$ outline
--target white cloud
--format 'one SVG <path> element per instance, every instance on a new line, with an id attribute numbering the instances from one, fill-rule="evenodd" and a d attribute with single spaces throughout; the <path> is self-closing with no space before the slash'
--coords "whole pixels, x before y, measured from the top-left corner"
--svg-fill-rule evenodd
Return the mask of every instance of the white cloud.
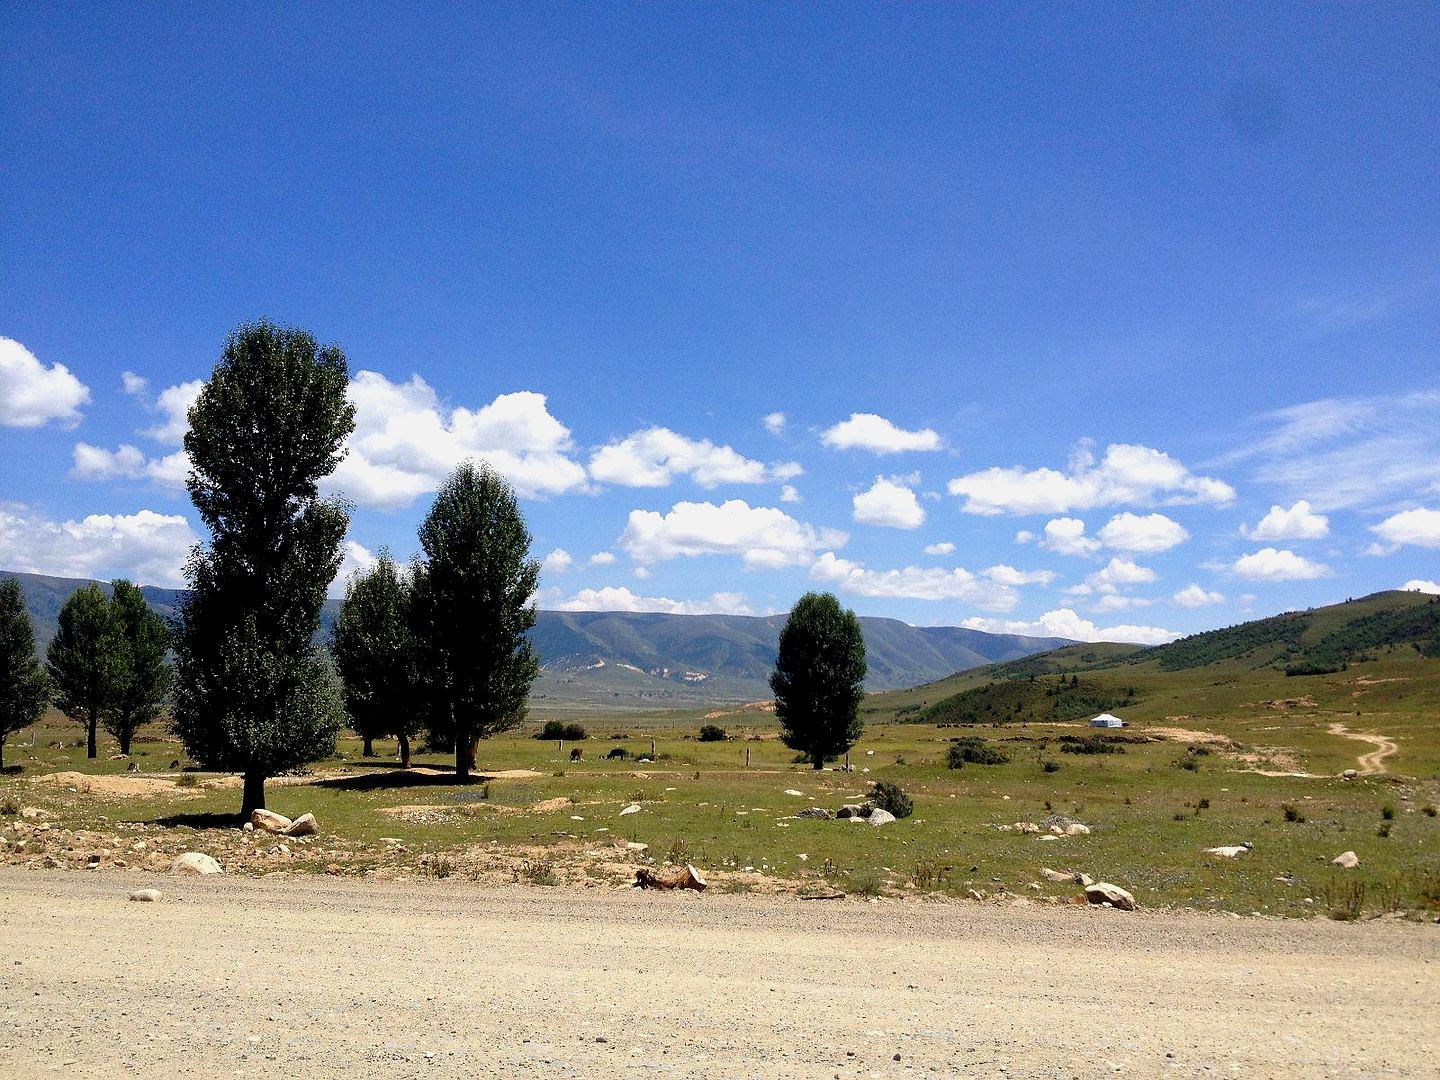
<path id="1" fill-rule="evenodd" d="M 541 560 L 542 572 L 548 575 L 556 575 L 563 574 L 574 568 L 575 560 L 564 548 L 555 548 Z"/>
<path id="2" fill-rule="evenodd" d="M 901 429 L 885 417 L 869 413 L 852 413 L 849 418 L 822 432 L 821 439 L 825 445 L 838 449 L 864 449 L 881 455 L 909 451 L 938 451 L 943 445 L 939 434 L 929 428 L 912 431 Z"/>
<path id="3" fill-rule="evenodd" d="M 776 411 L 765 416 L 762 422 L 767 431 L 773 435 L 779 436 L 784 433 L 787 425 L 787 418 L 785 413 L 781 411 Z"/>
<path id="4" fill-rule="evenodd" d="M 637 595 L 626 587 L 607 586 L 598 589 L 590 588 L 582 589 L 569 598 L 555 604 L 553 609 L 565 611 L 601 611 L 656 612 L 675 614 L 730 614 L 745 615 L 754 614 L 743 593 L 718 592 L 705 599 L 693 601 L 678 601 L 665 597 L 649 597 Z"/>
<path id="5" fill-rule="evenodd" d="M 1082 617 L 1072 609 L 1062 608 L 1044 613 L 1033 622 L 980 618 L 973 618 L 963 621 L 963 626 L 988 632 L 1047 637 L 1051 636 L 1089 642 L 1107 641 L 1154 645 L 1174 640 L 1181 635 L 1167 629 L 1149 626 L 1121 625 L 1103 628 Z"/>
<path id="6" fill-rule="evenodd" d="M 114 452 L 79 441 L 73 448 L 74 464 L 69 473 L 72 479 L 89 481 L 132 480 L 148 480 L 164 488 L 177 491 L 184 490 L 189 470 L 189 456 L 182 450 L 161 457 L 149 458 L 136 446 L 124 443 Z"/>
<path id="7" fill-rule="evenodd" d="M 90 401 L 90 391 L 63 364 L 56 362 L 47 367 L 18 341 L 0 335 L 0 425 L 21 428 L 36 428 L 54 420 L 64 427 L 74 427 L 82 418 L 79 408 Z"/>
<path id="8" fill-rule="evenodd" d="M 1181 607 L 1192 609 L 1208 605 L 1219 604 L 1225 602 L 1225 597 L 1220 592 L 1207 590 L 1198 584 L 1193 583 L 1173 594 L 1172 602 Z"/>
<path id="9" fill-rule="evenodd" d="M 711 488 L 721 484 L 752 484 L 793 478 L 804 471 L 796 462 L 783 463 L 768 469 L 762 462 L 745 458 L 729 446 L 718 446 L 707 439 L 693 440 L 664 427 L 654 427 L 633 433 L 592 453 L 589 465 L 591 478 L 600 482 L 632 487 L 665 487 L 679 475 L 688 475 L 702 487 Z"/>
<path id="10" fill-rule="evenodd" d="M 1019 599 L 1013 589 L 961 568 L 952 569 L 911 567 L 888 570 L 869 570 L 863 564 L 839 558 L 833 552 L 825 552 L 810 568 L 811 578 L 851 594 L 871 597 L 931 600 L 956 600 L 974 604 L 988 610 L 1010 611 Z"/>
<path id="11" fill-rule="evenodd" d="M 639 565 L 632 568 L 632 575 L 639 580 L 646 580 L 652 577 L 652 572 L 647 566 Z"/>
<path id="12" fill-rule="evenodd" d="M 1329 533 L 1329 522 L 1326 516 L 1312 512 L 1311 505 L 1307 500 L 1298 500 L 1288 509 L 1274 504 L 1253 529 L 1241 525 L 1241 535 L 1255 541 L 1274 541 L 1324 538 Z"/>
<path id="13" fill-rule="evenodd" d="M 925 546 L 924 551 L 925 554 L 935 556 L 946 556 L 954 553 L 956 549 L 956 545 L 951 542 L 937 542 Z"/>
<path id="14" fill-rule="evenodd" d="M 786 484 L 782 486 L 779 501 L 787 503 L 797 503 L 803 501 L 797 490 L 793 485 Z"/>
<path id="15" fill-rule="evenodd" d="M 1160 553 L 1175 547 L 1187 540 L 1190 534 L 1183 526 L 1163 514 L 1153 513 L 1142 516 L 1127 512 L 1112 517 L 1098 533 L 1099 540 L 1107 547 L 1118 550 L 1139 553 Z"/>
<path id="16" fill-rule="evenodd" d="M 1401 591 L 1410 591 L 1434 595 L 1440 595 L 1440 583 L 1424 579 L 1412 579 L 1401 586 Z"/>
<path id="17" fill-rule="evenodd" d="M 160 442 L 180 446 L 189 427 L 188 412 L 194 404 L 205 384 L 205 380 L 197 379 L 168 387 L 159 394 L 155 408 L 163 416 L 160 423 L 139 433 Z"/>
<path id="18" fill-rule="evenodd" d="M 1326 566 L 1300 556 L 1290 550 L 1267 547 L 1255 552 L 1243 555 L 1236 560 L 1230 569 L 1238 576 L 1251 580 L 1282 581 L 1315 579 L 1327 576 L 1330 571 Z"/>
<path id="19" fill-rule="evenodd" d="M 1102 596 L 1093 606 L 1093 612 L 1100 614 L 1108 614 L 1116 611 L 1153 605 L 1154 599 L 1122 595 L 1117 593 L 1111 593 Z"/>
<path id="20" fill-rule="evenodd" d="M 126 394 L 137 397 L 143 397 L 148 389 L 148 380 L 134 372 L 126 370 L 121 373 L 122 388 Z"/>
<path id="21" fill-rule="evenodd" d="M 1155 572 L 1130 560 L 1114 557 L 1103 568 L 1087 576 L 1085 580 L 1090 589 L 1100 593 L 1112 593 L 1129 586 L 1154 582 L 1156 578 Z"/>
<path id="22" fill-rule="evenodd" d="M 610 565 L 616 562 L 616 556 L 607 550 L 593 554 L 588 560 L 590 565 L 595 566 Z"/>
<path id="23" fill-rule="evenodd" d="M 1039 541 L 1040 546 L 1061 554 L 1076 556 L 1088 556 L 1096 554 L 1101 546 L 1100 540 L 1085 536 L 1086 525 L 1082 519 L 1065 517 L 1049 520 L 1044 527 L 1043 535 Z M 1027 532 L 1023 532 L 1016 537 L 1017 542 L 1027 542 L 1034 534 Z M 1027 539 L 1021 540 L 1022 534 Z"/>
<path id="24" fill-rule="evenodd" d="M 984 572 L 984 576 L 991 581 L 1008 586 L 1020 586 L 1033 584 L 1048 585 L 1052 583 L 1056 576 L 1054 572 L 1046 570 L 1022 571 L 1005 563 L 987 568 Z"/>
<path id="25" fill-rule="evenodd" d="M 994 467 L 949 481 L 949 494 L 964 498 L 963 511 L 983 515 L 1060 513 L 1120 504 L 1227 504 L 1235 498 L 1234 489 L 1224 481 L 1191 473 L 1185 466 L 1161 451 L 1137 445 L 1111 444 L 1098 464 L 1084 445 L 1071 461 L 1068 471 Z"/>
<path id="26" fill-rule="evenodd" d="M 340 567 L 328 590 L 331 596 L 339 597 L 344 596 L 347 583 L 357 574 L 370 571 L 378 561 L 375 555 L 363 545 L 356 541 L 347 539 L 341 546 L 342 558 Z"/>
<path id="27" fill-rule="evenodd" d="M 925 513 L 912 490 L 892 479 L 879 477 L 869 489 L 854 496 L 852 500 L 853 518 L 858 523 L 905 529 L 918 528 L 925 520 Z"/>
<path id="28" fill-rule="evenodd" d="M 1390 545 L 1412 545 L 1431 549 L 1440 548 L 1440 510 L 1417 508 L 1393 514 L 1370 529 Z"/>
<path id="29" fill-rule="evenodd" d="M 1037 538 L 1031 530 L 1019 530 L 1015 535 L 1014 542 L 1018 544 L 1025 544 L 1033 541 Z M 1083 522 L 1081 522 L 1081 530 L 1083 533 Z"/>
<path id="30" fill-rule="evenodd" d="M 849 537 L 844 532 L 801 523 L 777 508 L 752 507 L 743 500 L 731 500 L 719 505 L 708 502 L 678 502 L 666 513 L 636 509 L 630 513 L 627 526 L 617 542 L 619 547 L 638 563 L 650 563 L 679 557 L 718 554 L 738 555 L 751 568 L 774 568 L 811 562 L 820 550 L 843 546 Z"/>
<path id="31" fill-rule="evenodd" d="M 1427 390 L 1400 395 L 1317 400 L 1263 414 L 1258 421 L 1269 430 L 1247 446 L 1225 457 L 1224 462 L 1254 461 L 1252 479 L 1309 500 L 1321 511 L 1381 506 L 1440 482 L 1440 390 Z"/>
<path id="32" fill-rule="evenodd" d="M 122 575 L 143 584 L 177 586 L 183 583 L 183 565 L 200 538 L 183 516 L 160 514 L 147 509 L 128 515 L 94 514 L 82 519 L 56 522 L 21 504 L 0 504 L 0 565 L 11 570 L 57 576 L 108 579 Z"/>
<path id="33" fill-rule="evenodd" d="M 488 463 L 525 497 L 543 497 L 575 490 L 585 485 L 585 469 L 566 454 L 572 445 L 569 430 L 547 411 L 545 395 L 527 391 L 503 394 L 478 410 L 442 406 L 434 390 L 417 374 L 406 383 L 395 383 L 377 372 L 361 371 L 351 380 L 349 395 L 356 408 L 356 429 L 349 442 L 349 454 L 326 483 L 326 490 L 342 492 L 362 506 L 395 507 L 407 505 L 418 495 L 433 491 L 459 463 L 470 458 Z"/>

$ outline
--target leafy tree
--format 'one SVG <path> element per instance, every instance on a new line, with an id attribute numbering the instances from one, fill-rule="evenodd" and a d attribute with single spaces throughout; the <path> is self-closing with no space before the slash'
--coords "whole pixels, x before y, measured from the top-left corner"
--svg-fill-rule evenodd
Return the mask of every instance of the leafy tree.
<path id="1" fill-rule="evenodd" d="M 340 502 L 319 499 L 317 486 L 342 460 L 344 441 L 354 428 L 353 407 L 347 402 L 348 364 L 338 346 L 321 347 L 309 333 L 262 322 L 240 327 L 227 342 L 217 366 L 190 411 L 185 447 L 192 464 L 186 487 L 212 538 L 209 550 L 196 549 L 186 570 L 190 589 L 177 619 L 174 727 L 190 755 L 206 767 L 244 773 L 243 814 L 264 806 L 264 779 L 330 755 L 345 711 L 332 669 L 314 640 L 327 587 L 337 573 L 348 517 Z"/>
<path id="2" fill-rule="evenodd" d="M 848 751 L 860 737 L 864 726 L 858 714 L 866 671 L 865 647 L 859 622 L 853 612 L 842 608 L 833 593 L 808 593 L 797 602 L 781 632 L 776 666 L 770 680 L 785 745 L 808 755 L 816 770 L 822 769 L 825 760 Z"/>
<path id="3" fill-rule="evenodd" d="M 363 756 L 373 756 L 373 739 L 396 736 L 402 765 L 409 767 L 411 760 L 410 737 L 420 731 L 421 717 L 415 706 L 415 644 L 412 632 L 410 587 L 389 555 L 382 553 L 374 568 L 351 579 L 332 633 L 332 650 L 344 687 L 345 700 L 353 728 L 364 742 Z"/>
<path id="4" fill-rule="evenodd" d="M 121 638 L 109 601 L 99 585 L 92 583 L 71 594 L 58 613 L 58 629 L 47 650 L 47 669 L 54 691 L 54 702 L 61 711 L 87 727 L 87 757 L 97 758 L 97 731 L 100 717 L 115 692 L 124 660 Z"/>
<path id="5" fill-rule="evenodd" d="M 479 740 L 523 722 L 530 685 L 539 673 L 538 659 L 526 635 L 537 619 L 532 600 L 539 574 L 539 562 L 528 558 L 531 538 L 512 490 L 490 467 L 459 466 L 442 487 L 418 533 L 425 561 L 416 563 L 413 574 L 414 610 L 422 698 L 426 705 L 432 744 L 453 744 L 458 777 L 466 779 L 473 768 Z"/>
<path id="6" fill-rule="evenodd" d="M 140 589 L 122 578 L 113 582 L 110 604 L 120 639 L 120 653 L 112 697 L 102 708 L 101 716 L 106 730 L 119 742 L 121 754 L 129 754 L 134 733 L 141 726 L 159 719 L 166 703 L 172 680 L 171 670 L 166 661 L 171 636 L 167 621 L 148 606 Z"/>
<path id="7" fill-rule="evenodd" d="M 3 749 L 9 736 L 36 722 L 40 718 L 49 702 L 50 691 L 46 673 L 36 658 L 33 626 L 17 579 L 10 578 L 0 582 L 0 767 L 3 767 Z"/>

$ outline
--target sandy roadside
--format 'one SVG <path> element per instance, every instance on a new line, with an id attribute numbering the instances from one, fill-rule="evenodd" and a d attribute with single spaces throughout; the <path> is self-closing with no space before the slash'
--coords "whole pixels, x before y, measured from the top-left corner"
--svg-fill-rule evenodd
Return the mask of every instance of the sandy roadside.
<path id="1" fill-rule="evenodd" d="M 813 902 L 745 896 L 602 893 L 532 888 L 484 889 L 458 882 L 405 885 L 323 879 L 155 878 L 167 898 L 157 905 L 126 901 L 137 875 L 0 870 L 0 1076 L 39 1076 L 701 1076 L 890 1077 L 937 1075 L 1036 1077 L 1151 1076 L 1433 1076 L 1440 980 L 1440 927 L 1387 922 L 1343 924 L 1071 909 L 1007 909 L 968 904 Z"/>

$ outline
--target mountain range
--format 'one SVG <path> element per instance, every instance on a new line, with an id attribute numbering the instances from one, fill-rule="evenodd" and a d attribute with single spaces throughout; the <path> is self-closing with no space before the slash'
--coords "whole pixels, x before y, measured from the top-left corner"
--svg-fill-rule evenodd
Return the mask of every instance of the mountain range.
<path id="1" fill-rule="evenodd" d="M 531 636 L 544 670 L 532 696 L 536 707 L 574 708 L 680 707 L 749 701 L 770 696 L 766 681 L 774 663 L 784 616 L 691 615 L 620 612 L 573 612 L 541 610 Z M 861 617 L 869 665 L 867 689 L 875 691 L 912 687 L 983 665 L 1015 660 L 1072 644 L 1066 639 L 997 634 L 959 627 L 916 627 L 893 619 Z M 0 576 L 19 579 L 35 626 L 38 646 L 43 649 L 54 634 L 58 612 L 69 595 L 90 581 L 2 571 Z M 141 589 L 151 608 L 168 617 L 176 613 L 184 593 L 179 590 L 145 586 Z M 331 599 L 322 611 L 322 631 L 329 632 L 340 602 Z"/>

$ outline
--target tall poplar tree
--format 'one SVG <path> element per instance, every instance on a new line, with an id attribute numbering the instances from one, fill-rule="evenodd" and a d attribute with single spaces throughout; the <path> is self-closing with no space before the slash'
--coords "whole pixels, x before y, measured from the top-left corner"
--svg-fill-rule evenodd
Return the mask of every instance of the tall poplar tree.
<path id="1" fill-rule="evenodd" d="M 833 594 L 811 592 L 798 600 L 781 632 L 776 666 L 770 680 L 785 745 L 808 755 L 816 771 L 823 768 L 824 761 L 849 751 L 864 730 L 859 710 L 867 668 L 864 640 L 859 621 L 853 612 L 843 608 Z"/>
<path id="2" fill-rule="evenodd" d="M 38 721 L 49 703 L 50 690 L 47 676 L 36 657 L 33 626 L 18 579 L 8 578 L 0 582 L 0 767 L 3 767 L 3 750 L 9 736 Z"/>
<path id="3" fill-rule="evenodd" d="M 59 612 L 57 633 L 47 648 L 47 670 L 53 689 L 55 705 L 65 714 L 85 726 L 87 733 L 87 758 L 97 758 L 97 732 L 101 715 L 114 693 L 123 663 L 121 640 L 110 603 L 99 585 L 92 583 L 77 590 L 68 597 Z"/>
<path id="4" fill-rule="evenodd" d="M 321 347 L 309 333 L 261 322 L 240 327 L 227 341 L 219 362 L 190 411 L 185 446 L 192 466 L 186 486 L 211 535 L 210 548 L 195 551 L 187 568 L 190 591 L 177 619 L 174 727 L 190 755 L 205 767 L 244 773 L 242 813 L 264 807 L 264 779 L 332 754 L 344 711 L 334 676 L 315 639 L 327 587 L 338 571 L 348 516 L 340 503 L 319 498 L 317 483 L 336 469 L 354 424 L 354 411 L 346 396 L 349 365 L 338 346 Z"/>
<path id="5" fill-rule="evenodd" d="M 129 581 L 121 579 L 113 582 L 110 604 L 119 639 L 119 658 L 112 695 L 102 708 L 101 716 L 105 729 L 119 742 L 121 754 L 130 754 L 132 738 L 138 728 L 159 718 L 165 707 L 172 681 L 172 673 L 166 659 L 171 637 L 167 621 L 149 607 L 141 590 Z"/>
<path id="6" fill-rule="evenodd" d="M 351 726 L 362 739 L 364 756 L 373 756 L 372 742 L 376 738 L 393 736 L 397 739 L 402 766 L 410 767 L 410 737 L 419 731 L 424 717 L 416 706 L 415 647 L 411 625 L 411 601 L 409 585 L 390 556 L 382 552 L 374 567 L 355 576 L 347 585 L 346 594 L 332 632 L 332 650 L 342 680 Z"/>

